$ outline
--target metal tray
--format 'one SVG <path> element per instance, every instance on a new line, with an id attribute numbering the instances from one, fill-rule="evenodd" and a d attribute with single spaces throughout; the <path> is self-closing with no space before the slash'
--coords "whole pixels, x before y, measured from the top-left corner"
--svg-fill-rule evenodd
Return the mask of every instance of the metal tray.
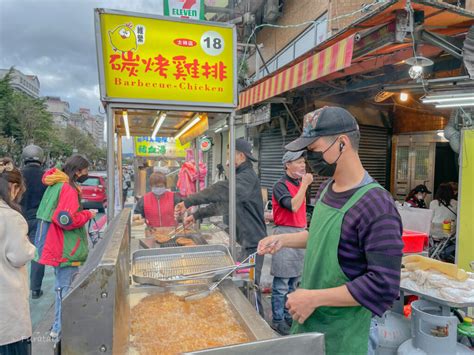
<path id="1" fill-rule="evenodd" d="M 142 284 L 149 284 L 164 287 L 170 286 L 178 283 L 189 285 L 208 283 L 213 280 L 225 275 L 227 271 L 216 272 L 209 274 L 202 278 L 195 278 L 192 280 L 180 280 L 180 275 L 235 265 L 228 249 L 225 245 L 198 245 L 200 246 L 176 247 L 148 249 L 135 251 L 132 255 L 132 277 L 134 282 Z"/>
<path id="2" fill-rule="evenodd" d="M 454 308 L 458 308 L 462 309 L 465 308 L 474 307 L 474 303 L 472 302 L 460 303 L 447 300 L 431 296 L 418 291 L 413 290 L 402 286 L 400 286 L 400 290 L 405 293 L 418 296 L 423 299 L 431 301 L 440 305 Z"/>
<path id="3" fill-rule="evenodd" d="M 212 355 L 247 355 L 251 354 L 260 355 L 276 355 L 299 354 L 310 354 L 325 355 L 325 350 L 324 335 L 320 333 L 307 333 L 257 341 L 234 345 L 227 346 L 184 353 L 189 355 L 193 354 Z"/>

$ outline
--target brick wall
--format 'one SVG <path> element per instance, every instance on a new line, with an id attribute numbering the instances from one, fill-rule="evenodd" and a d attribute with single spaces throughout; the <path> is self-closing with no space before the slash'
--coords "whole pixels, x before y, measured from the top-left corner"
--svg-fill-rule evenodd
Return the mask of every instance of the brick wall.
<path id="1" fill-rule="evenodd" d="M 408 133 L 426 131 L 443 130 L 447 123 L 449 118 L 449 112 L 445 115 L 441 115 L 433 113 L 419 111 L 397 107 L 395 114 L 393 133 L 394 134 Z"/>
<path id="2" fill-rule="evenodd" d="M 284 3 L 283 14 L 278 20 L 276 24 L 281 25 L 285 25 L 296 24 L 317 19 L 328 10 L 328 0 L 286 0 Z M 286 46 L 296 37 L 308 27 L 303 25 L 302 27 L 281 29 L 266 27 L 260 30 L 257 35 L 257 43 L 262 43 L 264 47 L 260 50 L 266 62 Z M 255 56 L 250 56 L 248 60 L 250 74 L 254 72 L 255 60 Z"/>
<path id="3" fill-rule="evenodd" d="M 331 21 L 332 18 L 360 9 L 362 4 L 371 0 L 286 0 L 284 3 L 283 14 L 278 20 L 276 24 L 283 25 L 297 24 L 307 21 L 315 20 L 328 11 L 329 24 L 327 29 L 333 34 L 346 27 L 361 16 L 360 13 L 350 17 L 335 21 Z M 257 35 L 257 43 L 262 43 L 264 47 L 260 50 L 266 62 L 270 59 L 284 48 L 295 38 L 305 30 L 307 26 L 281 29 L 266 27 L 259 31 Z M 255 72 L 255 55 L 248 57 L 249 73 Z"/>
<path id="4" fill-rule="evenodd" d="M 361 9 L 362 4 L 366 4 L 372 2 L 371 0 L 367 0 L 363 1 L 359 0 L 344 0 L 340 1 L 336 0 L 331 0 L 329 3 L 329 18 L 334 19 L 343 15 L 348 14 Z M 366 14 L 359 12 L 357 14 L 347 17 L 330 21 L 328 28 L 330 29 L 333 34 L 343 29 L 348 26 L 353 22 Z"/>

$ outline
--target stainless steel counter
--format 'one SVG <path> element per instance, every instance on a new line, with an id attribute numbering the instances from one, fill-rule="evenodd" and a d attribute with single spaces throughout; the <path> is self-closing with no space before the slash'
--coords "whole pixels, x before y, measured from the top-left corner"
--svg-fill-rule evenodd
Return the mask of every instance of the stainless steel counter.
<path id="1" fill-rule="evenodd" d="M 137 292 L 164 292 L 159 287 L 131 285 L 130 270 L 131 261 L 130 244 L 131 240 L 130 209 L 125 209 L 107 228 L 102 242 L 92 249 L 88 261 L 80 270 L 79 277 L 73 282 L 71 291 L 63 300 L 62 315 L 62 342 L 61 346 L 63 354 L 126 354 L 129 347 L 130 323 L 130 296 Z M 236 346 L 205 350 L 217 354 L 274 354 L 303 353 L 324 354 L 324 343 L 322 334 L 308 334 L 291 337 L 279 338 L 262 318 L 257 313 L 253 307 L 231 280 L 225 280 L 219 288 L 234 312 L 236 318 L 248 334 L 250 339 L 257 341 Z"/>

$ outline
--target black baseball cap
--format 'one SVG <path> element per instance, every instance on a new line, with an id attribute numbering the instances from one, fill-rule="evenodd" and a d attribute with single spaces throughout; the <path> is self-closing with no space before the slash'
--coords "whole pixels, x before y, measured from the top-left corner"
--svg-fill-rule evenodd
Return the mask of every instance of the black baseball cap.
<path id="1" fill-rule="evenodd" d="M 426 185 L 420 184 L 421 185 L 417 185 L 414 189 L 414 192 L 417 193 L 421 193 L 432 194 L 431 190 L 430 192 Z"/>
<path id="2" fill-rule="evenodd" d="M 252 145 L 247 141 L 243 138 L 238 138 L 235 143 L 235 147 L 236 151 L 242 152 L 246 157 L 255 162 L 258 161 L 252 154 Z"/>
<path id="3" fill-rule="evenodd" d="M 306 114 L 304 117 L 303 131 L 300 137 L 287 145 L 284 148 L 290 151 L 300 151 L 305 149 L 319 138 L 327 136 L 332 136 L 359 130 L 359 127 L 355 118 L 350 112 L 340 107 L 325 106 L 325 107 L 319 109 Z"/>

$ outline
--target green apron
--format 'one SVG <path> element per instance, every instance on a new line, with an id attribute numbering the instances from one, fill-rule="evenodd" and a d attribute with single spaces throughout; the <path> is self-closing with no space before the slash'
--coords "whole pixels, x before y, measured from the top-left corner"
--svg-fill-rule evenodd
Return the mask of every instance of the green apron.
<path id="1" fill-rule="evenodd" d="M 349 280 L 340 267 L 338 259 L 338 249 L 342 228 L 343 219 L 347 211 L 356 204 L 363 195 L 372 188 L 382 188 L 378 183 L 371 183 L 358 189 L 341 209 L 331 207 L 322 202 L 329 185 L 322 192 L 313 212 L 305 256 L 301 288 L 306 289 L 325 289 L 337 287 L 346 284 Z M 372 315 L 369 310 L 361 306 L 351 307 L 318 307 L 302 325 L 294 321 L 291 333 L 319 332 L 325 334 L 326 355 L 339 354 L 367 354 L 370 324 Z"/>

